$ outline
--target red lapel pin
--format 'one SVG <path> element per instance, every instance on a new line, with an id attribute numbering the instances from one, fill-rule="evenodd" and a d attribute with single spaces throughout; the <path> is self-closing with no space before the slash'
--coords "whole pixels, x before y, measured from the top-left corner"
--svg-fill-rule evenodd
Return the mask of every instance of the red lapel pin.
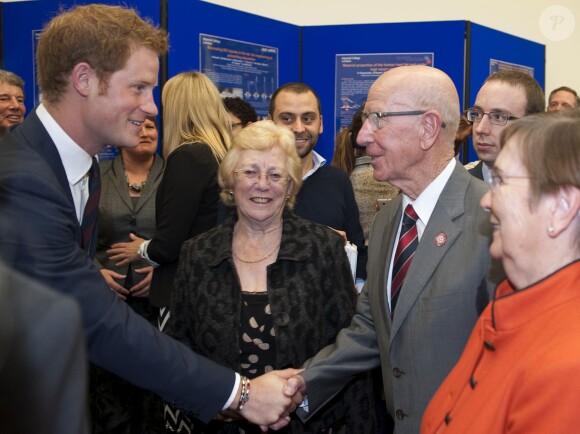
<path id="1" fill-rule="evenodd" d="M 435 236 L 435 244 L 439 247 L 443 246 L 446 243 L 447 239 L 446 234 L 442 232 Z"/>

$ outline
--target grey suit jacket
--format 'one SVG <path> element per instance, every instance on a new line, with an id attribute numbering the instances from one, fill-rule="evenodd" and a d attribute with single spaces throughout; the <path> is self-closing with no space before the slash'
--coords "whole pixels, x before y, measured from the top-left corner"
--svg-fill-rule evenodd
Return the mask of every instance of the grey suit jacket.
<path id="1" fill-rule="evenodd" d="M 327 347 L 307 363 L 308 369 L 303 373 L 308 389 L 308 413 L 314 412 L 339 390 L 346 380 L 356 373 L 381 365 L 387 408 L 394 420 L 396 433 L 418 433 L 423 413 L 431 397 L 459 358 L 477 318 L 487 301 L 487 291 L 492 291 L 499 277 L 487 277 L 490 266 L 489 246 L 491 231 L 488 214 L 480 208 L 479 201 L 487 188 L 486 184 L 469 175 L 461 165 L 457 164 L 439 199 L 422 236 L 398 299 L 394 320 L 391 319 L 386 297 L 386 284 L 390 258 L 393 253 L 398 226 L 402 212 L 402 196 L 397 197 L 383 207 L 374 221 L 371 233 L 369 247 L 368 278 L 350 326 L 339 333 L 335 345 Z M 446 242 L 439 247 L 435 242 L 437 234 L 445 234 Z M 306 413 L 302 407 L 300 413 L 304 418 Z"/>
<path id="2" fill-rule="evenodd" d="M 101 195 L 99 204 L 98 239 L 96 254 L 95 258 L 99 266 L 125 275 L 128 273 L 129 265 L 118 266 L 115 261 L 110 261 L 107 252 L 111 245 L 118 242 L 125 242 L 130 241 L 129 234 L 133 233 L 144 239 L 151 239 L 155 231 L 155 197 L 157 188 L 163 176 L 164 163 L 161 157 L 156 154 L 144 188 L 137 202 L 135 208 L 129 193 L 121 157 L 100 163 L 101 175 Z M 131 267 L 132 270 L 149 266 L 146 261 L 142 259 L 133 263 Z M 131 282 L 135 285 L 146 276 L 133 272 Z"/>

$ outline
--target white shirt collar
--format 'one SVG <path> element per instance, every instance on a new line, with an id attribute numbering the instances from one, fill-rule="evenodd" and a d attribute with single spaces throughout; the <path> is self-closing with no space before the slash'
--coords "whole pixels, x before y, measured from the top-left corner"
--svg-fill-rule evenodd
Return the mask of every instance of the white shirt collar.
<path id="1" fill-rule="evenodd" d="M 423 229 L 427 225 L 431 215 L 438 201 L 440 195 L 452 174 L 456 164 L 456 159 L 452 158 L 444 169 L 413 202 L 407 195 L 403 194 L 403 211 L 409 203 L 413 204 L 413 207 L 418 216 L 421 221 Z"/>
<path id="2" fill-rule="evenodd" d="M 321 167 L 326 164 L 326 160 L 321 155 L 314 151 L 312 151 L 313 168 L 309 171 L 303 176 L 303 181 L 305 180 L 318 170 Z"/>
<path id="3" fill-rule="evenodd" d="M 74 185 L 82 180 L 89 170 L 92 164 L 92 157 L 77 144 L 60 126 L 52 116 L 41 103 L 36 110 L 36 114 L 50 136 L 56 147 L 62 162 L 70 185 Z"/>

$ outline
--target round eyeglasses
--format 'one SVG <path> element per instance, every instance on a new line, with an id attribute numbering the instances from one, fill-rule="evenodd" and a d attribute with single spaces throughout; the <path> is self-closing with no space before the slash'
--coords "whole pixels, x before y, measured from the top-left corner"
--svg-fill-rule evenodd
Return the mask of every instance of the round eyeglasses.
<path id="1" fill-rule="evenodd" d="M 290 180 L 289 176 L 283 172 L 272 172 L 262 173 L 254 169 L 241 169 L 234 172 L 237 176 L 242 178 L 246 180 L 251 183 L 257 183 L 264 175 L 266 182 L 270 185 L 283 185 L 287 184 Z"/>

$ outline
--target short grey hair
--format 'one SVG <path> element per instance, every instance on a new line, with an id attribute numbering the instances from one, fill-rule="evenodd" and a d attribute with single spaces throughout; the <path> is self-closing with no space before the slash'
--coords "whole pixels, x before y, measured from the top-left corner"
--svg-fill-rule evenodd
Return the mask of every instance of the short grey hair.
<path id="1" fill-rule="evenodd" d="M 24 87 L 25 83 L 23 79 L 17 75 L 9 71 L 3 70 L 0 69 L 0 82 L 6 83 L 10 85 L 18 87 L 24 91 Z"/>

